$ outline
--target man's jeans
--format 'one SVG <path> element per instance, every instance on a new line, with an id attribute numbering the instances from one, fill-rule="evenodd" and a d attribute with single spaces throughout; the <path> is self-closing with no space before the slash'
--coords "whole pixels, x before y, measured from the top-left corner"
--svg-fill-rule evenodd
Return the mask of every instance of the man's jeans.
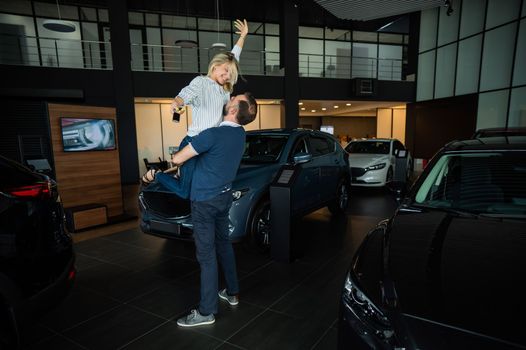
<path id="1" fill-rule="evenodd" d="M 193 157 L 188 160 L 181 166 L 179 180 L 170 175 L 160 172 L 156 176 L 156 180 L 160 183 L 165 187 L 176 194 L 180 197 L 184 199 L 188 199 L 189 197 L 193 175 L 195 168 L 197 157 Z M 190 136 L 186 136 L 182 141 L 179 147 L 179 150 L 182 150 L 187 144 L 191 142 L 192 138 Z"/>
<path id="2" fill-rule="evenodd" d="M 228 216 L 232 201 L 232 196 L 231 191 L 227 191 L 209 200 L 203 201 L 192 201 L 191 206 L 194 238 L 196 247 L 196 256 L 201 268 L 200 281 L 200 295 L 199 312 L 203 315 L 216 314 L 218 307 L 218 275 L 217 260 L 221 263 L 222 268 L 226 281 L 227 291 L 231 294 L 237 294 L 239 290 L 234 252 L 229 237 L 229 220 Z"/>

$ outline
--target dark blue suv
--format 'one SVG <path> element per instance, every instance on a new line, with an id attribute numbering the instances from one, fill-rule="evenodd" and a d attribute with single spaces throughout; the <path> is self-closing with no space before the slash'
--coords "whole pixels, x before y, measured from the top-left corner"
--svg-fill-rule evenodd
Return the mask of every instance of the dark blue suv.
<path id="1" fill-rule="evenodd" d="M 298 180 L 299 194 L 292 205 L 294 212 L 305 214 L 326 206 L 334 213 L 344 213 L 348 203 L 350 174 L 347 155 L 333 135 L 317 131 L 301 129 L 273 129 L 247 132 L 245 151 L 233 187 L 232 193 L 234 201 L 230 213 L 230 236 L 233 241 L 246 239 L 249 244 L 263 250 L 269 248 L 270 212 L 269 187 L 281 166 L 287 164 L 301 164 L 301 170 Z M 191 239 L 192 226 L 188 202 L 182 200 L 155 182 L 142 189 L 139 195 L 139 202 L 142 213 L 141 227 L 143 232 L 168 238 Z"/>

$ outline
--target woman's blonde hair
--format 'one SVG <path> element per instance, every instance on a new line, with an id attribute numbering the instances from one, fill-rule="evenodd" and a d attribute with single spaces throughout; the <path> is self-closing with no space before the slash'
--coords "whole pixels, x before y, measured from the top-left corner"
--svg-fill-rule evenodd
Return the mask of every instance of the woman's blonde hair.
<path id="1" fill-rule="evenodd" d="M 208 71 L 208 76 L 211 77 L 212 75 L 213 69 L 217 66 L 227 63 L 229 63 L 230 74 L 231 76 L 230 80 L 223 85 L 223 89 L 227 92 L 232 93 L 233 91 L 233 87 L 236 83 L 238 78 L 239 70 L 238 63 L 233 53 L 229 52 L 222 52 L 215 55 L 209 64 Z"/>

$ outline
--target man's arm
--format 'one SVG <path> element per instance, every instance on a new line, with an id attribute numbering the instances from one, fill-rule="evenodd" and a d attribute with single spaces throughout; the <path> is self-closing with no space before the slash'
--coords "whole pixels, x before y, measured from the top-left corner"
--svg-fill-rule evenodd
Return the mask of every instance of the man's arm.
<path id="1" fill-rule="evenodd" d="M 188 144 L 181 150 L 174 154 L 173 154 L 172 158 L 172 162 L 176 165 L 180 165 L 189 159 L 199 154 L 192 148 L 191 144 Z"/>

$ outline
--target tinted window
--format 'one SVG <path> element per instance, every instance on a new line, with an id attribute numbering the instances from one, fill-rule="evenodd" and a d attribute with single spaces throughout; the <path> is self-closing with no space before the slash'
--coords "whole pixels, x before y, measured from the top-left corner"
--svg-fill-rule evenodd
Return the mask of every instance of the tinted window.
<path id="1" fill-rule="evenodd" d="M 0 157 L 0 189 L 5 189 L 28 185 L 41 180 L 39 176 L 33 173 L 18 163 L 15 162 L 2 157 Z"/>
<path id="2" fill-rule="evenodd" d="M 443 155 L 433 167 L 418 190 L 415 197 L 416 203 L 431 207 L 459 209 L 477 213 L 526 215 L 526 156 L 524 152 L 504 152 Z"/>
<path id="3" fill-rule="evenodd" d="M 246 135 L 245 151 L 242 160 L 244 162 L 273 162 L 278 160 L 288 139 L 288 135 Z"/>
<path id="4" fill-rule="evenodd" d="M 318 156 L 330 153 L 335 150 L 334 149 L 334 144 L 327 139 L 323 137 L 310 137 L 311 152 L 313 156 Z"/>
<path id="5" fill-rule="evenodd" d="M 356 142 L 352 142 L 346 146 L 345 150 L 350 153 L 355 153 L 376 154 L 389 154 L 390 146 L 390 141 L 358 141 Z"/>

